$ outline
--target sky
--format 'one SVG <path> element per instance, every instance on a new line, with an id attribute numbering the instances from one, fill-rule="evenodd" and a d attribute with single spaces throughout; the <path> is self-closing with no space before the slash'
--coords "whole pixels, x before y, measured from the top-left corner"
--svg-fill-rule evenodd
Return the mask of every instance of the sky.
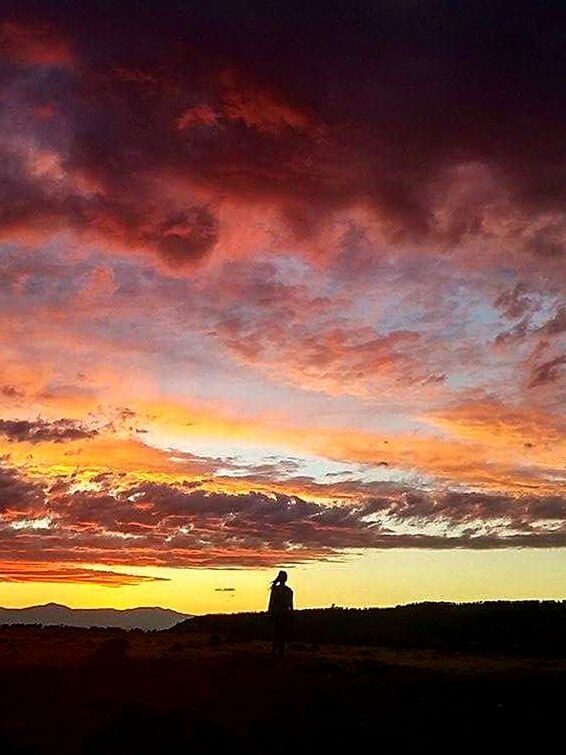
<path id="1" fill-rule="evenodd" d="M 415 0 L 330 2 L 58 2 L 2 2 L 0 20 L 0 604 L 13 607 L 54 600 L 74 606 L 161 605 L 189 612 L 263 610 L 270 581 L 280 568 L 287 568 L 298 606 L 385 605 L 423 600 L 566 598 L 566 273 L 566 114 L 564 16 L 560 3 Z"/>

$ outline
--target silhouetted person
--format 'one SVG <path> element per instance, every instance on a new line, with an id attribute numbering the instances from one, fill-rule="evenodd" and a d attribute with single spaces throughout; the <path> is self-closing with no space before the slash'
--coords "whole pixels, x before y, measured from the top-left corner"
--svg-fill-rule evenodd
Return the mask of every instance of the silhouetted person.
<path id="1" fill-rule="evenodd" d="M 284 571 L 280 571 L 277 577 L 272 583 L 268 609 L 268 613 L 272 623 L 272 635 L 273 639 L 272 648 L 272 656 L 282 656 L 284 652 L 286 642 L 289 632 L 293 609 L 293 591 L 286 584 L 288 574 Z"/>

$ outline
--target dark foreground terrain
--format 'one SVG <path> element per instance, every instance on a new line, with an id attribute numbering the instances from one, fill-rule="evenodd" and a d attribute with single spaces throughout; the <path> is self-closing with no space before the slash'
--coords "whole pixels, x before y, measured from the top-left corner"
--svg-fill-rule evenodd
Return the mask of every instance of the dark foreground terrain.
<path id="1" fill-rule="evenodd" d="M 566 660 L 430 649 L 325 645 L 294 641 L 284 659 L 271 659 L 265 640 L 229 640 L 226 636 L 175 631 L 152 632 L 45 627 L 0 627 L 0 753 L 112 754 L 139 753 L 303 753 L 418 752 L 476 747 L 540 747 L 562 739 L 566 674 Z"/>

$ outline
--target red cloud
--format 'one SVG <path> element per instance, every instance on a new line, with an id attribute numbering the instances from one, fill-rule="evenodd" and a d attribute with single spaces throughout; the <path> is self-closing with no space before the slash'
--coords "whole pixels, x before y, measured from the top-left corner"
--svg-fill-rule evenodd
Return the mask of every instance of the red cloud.
<path id="1" fill-rule="evenodd" d="M 276 135 L 287 129 L 302 131 L 312 128 L 314 125 L 310 118 L 297 107 L 285 103 L 280 100 L 271 92 L 258 90 L 257 85 L 232 72 L 227 72 L 221 77 L 224 89 L 223 95 L 223 113 L 230 120 L 240 121 L 248 127 L 267 134 Z"/>
<path id="2" fill-rule="evenodd" d="M 564 64 L 555 47 L 540 40 L 555 39 L 556 19 L 538 3 L 519 16 L 505 4 L 474 0 L 476 13 L 462 14 L 455 5 L 426 2 L 365 10 L 333 24 L 332 15 L 314 10 L 308 24 L 287 5 L 276 24 L 267 21 L 258 7 L 259 24 L 236 23 L 229 4 L 222 24 L 203 2 L 194 4 L 195 22 L 177 2 L 141 13 L 134 3 L 122 2 L 107 13 L 88 0 L 79 7 L 41 0 L 26 12 L 26 4 L 2 25 L 10 62 L 2 99 L 7 130 L 17 133 L 27 152 L 40 145 L 60 156 L 62 175 L 33 175 L 13 155 L 13 144 L 0 159 L 3 213 L 1 232 L 21 241 L 66 229 L 95 240 L 136 250 L 155 251 L 175 266 L 198 261 L 220 247 L 219 239 L 234 239 L 251 207 L 258 211 L 257 230 L 264 230 L 263 242 L 274 241 L 264 227 L 266 212 L 285 230 L 284 246 L 306 244 L 323 250 L 337 223 L 363 213 L 367 223 L 391 244 L 409 243 L 425 248 L 454 248 L 479 242 L 497 256 L 501 247 L 533 252 L 540 265 L 552 266 L 560 255 L 566 231 L 563 212 L 566 184 L 556 166 L 563 162 L 563 110 L 558 102 Z M 66 75 L 38 81 L 24 69 L 29 63 L 67 66 Z M 522 41 L 520 64 L 509 67 L 515 36 L 494 33 L 512 23 Z M 50 104 L 54 116 L 31 124 L 27 115 Z M 457 62 L 445 39 L 458 39 Z M 235 220 L 226 209 L 237 207 Z"/>
<path id="3" fill-rule="evenodd" d="M 74 62 L 73 55 L 67 42 L 46 24 L 34 24 L 28 25 L 10 21 L 6 21 L 0 24 L 0 40 L 1 54 L 16 63 L 46 66 L 56 66 L 71 67 Z"/>
<path id="4" fill-rule="evenodd" d="M 84 568 L 79 566 L 26 562 L 16 563 L 0 561 L 0 582 L 41 583 L 59 583 L 92 584 L 115 587 L 130 586 L 146 582 L 159 581 L 166 581 L 161 578 L 128 574 L 121 572 Z"/>
<path id="5" fill-rule="evenodd" d="M 217 123 L 217 115 L 211 107 L 205 104 L 200 104 L 188 108 L 179 118 L 176 123 L 177 129 L 181 131 L 193 125 L 204 125 L 211 126 Z"/>

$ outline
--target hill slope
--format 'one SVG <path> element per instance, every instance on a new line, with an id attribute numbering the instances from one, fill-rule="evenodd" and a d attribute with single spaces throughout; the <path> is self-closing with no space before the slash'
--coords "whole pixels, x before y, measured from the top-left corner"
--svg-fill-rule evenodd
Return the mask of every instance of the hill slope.
<path id="1" fill-rule="evenodd" d="M 462 604 L 444 603 L 424 603 L 386 608 L 340 608 L 299 610 L 294 613 L 292 636 L 295 641 L 342 645 L 363 645 L 402 648 L 427 648 L 439 650 L 464 650 L 470 652 L 493 652 L 509 654 L 530 654 L 566 658 L 566 602 L 540 601 L 463 603 Z M 237 640 L 267 640 L 270 636 L 270 624 L 265 613 L 240 613 L 242 614 L 197 616 L 189 622 L 182 622 L 171 629 L 172 633 L 213 633 Z"/>

